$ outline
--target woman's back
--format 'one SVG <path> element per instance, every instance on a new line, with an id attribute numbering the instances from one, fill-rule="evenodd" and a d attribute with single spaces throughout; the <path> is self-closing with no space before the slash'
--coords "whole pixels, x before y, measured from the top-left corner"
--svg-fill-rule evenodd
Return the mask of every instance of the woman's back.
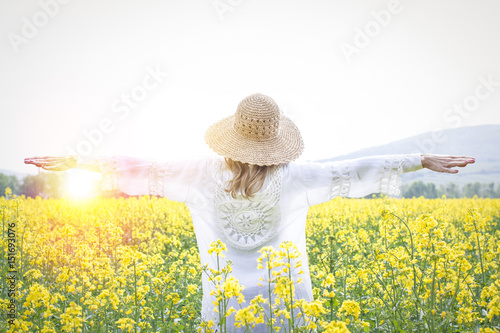
<path id="1" fill-rule="evenodd" d="M 208 159 L 205 165 L 207 182 L 202 186 L 193 188 L 186 203 L 191 211 L 202 264 L 217 270 L 217 256 L 208 254 L 210 244 L 219 239 L 226 245 L 227 249 L 224 259 L 219 258 L 219 268 L 223 267 L 228 259 L 232 261 L 232 275 L 246 288 L 242 291 L 246 301 L 242 306 L 248 305 L 251 299 L 260 294 L 266 297 L 268 290 L 266 285 L 259 286 L 263 280 L 268 280 L 267 271 L 259 268 L 257 259 L 262 255 L 259 251 L 262 247 L 271 246 L 277 250 L 282 241 L 290 241 L 297 245 L 301 253 L 305 254 L 305 222 L 309 207 L 304 189 L 300 189 L 299 183 L 293 182 L 296 170 L 293 165 L 287 164 L 279 166 L 265 180 L 262 188 L 249 199 L 243 198 L 240 194 L 234 199 L 225 189 L 225 184 L 234 177 L 222 158 Z M 203 316 L 205 320 L 216 319 L 212 303 L 216 299 L 209 293 L 214 286 L 205 273 L 203 279 Z M 312 301 L 312 295 L 306 259 L 304 261 L 301 277 L 304 282 L 295 291 L 297 297 Z M 234 298 L 230 304 L 239 310 L 238 302 Z"/>

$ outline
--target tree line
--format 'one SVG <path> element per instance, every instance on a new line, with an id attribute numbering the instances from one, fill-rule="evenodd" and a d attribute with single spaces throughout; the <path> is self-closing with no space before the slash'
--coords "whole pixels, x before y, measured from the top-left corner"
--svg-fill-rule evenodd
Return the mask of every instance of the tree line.
<path id="1" fill-rule="evenodd" d="M 426 198 L 440 198 L 444 195 L 448 198 L 460 198 L 464 197 L 471 198 L 475 196 L 482 198 L 500 198 L 500 184 L 495 188 L 495 182 L 487 183 L 482 183 L 476 182 L 472 183 L 468 183 L 462 186 L 456 184 L 451 182 L 447 184 L 442 184 L 438 186 L 433 183 L 425 183 L 421 181 L 415 181 L 410 184 L 403 187 L 402 196 L 406 198 L 418 197 L 422 196 Z"/>
<path id="2" fill-rule="evenodd" d="M 6 187 L 8 187 L 12 190 L 12 194 L 21 195 L 34 198 L 37 196 L 44 198 L 62 198 L 65 190 L 64 186 L 66 179 L 65 175 L 62 173 L 40 173 L 36 175 L 30 175 L 26 176 L 20 180 L 14 175 L 7 175 L 0 172 L 0 196 L 4 195 Z"/>
<path id="3" fill-rule="evenodd" d="M 44 172 L 37 175 L 29 175 L 24 177 L 21 181 L 14 175 L 6 175 L 0 172 L 0 196 L 4 195 L 6 187 L 11 188 L 13 194 L 35 198 L 37 196 L 44 198 L 62 198 L 65 193 L 65 186 L 66 178 L 64 173 L 46 173 Z M 452 183 L 437 186 L 433 183 L 425 183 L 421 181 L 416 181 L 402 187 L 402 196 L 406 198 L 418 197 L 433 198 L 440 198 L 444 195 L 448 198 L 457 198 L 466 197 L 471 198 L 475 196 L 483 198 L 500 198 L 500 184 L 495 189 L 495 183 L 469 183 L 462 186 Z M 121 193 L 120 196 L 128 196 Z M 366 196 L 368 198 L 373 196 Z"/>

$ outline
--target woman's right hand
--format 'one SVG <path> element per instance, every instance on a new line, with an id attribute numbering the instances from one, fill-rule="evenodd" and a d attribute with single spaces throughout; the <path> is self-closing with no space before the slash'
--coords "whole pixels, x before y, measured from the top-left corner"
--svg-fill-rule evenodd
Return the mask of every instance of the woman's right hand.
<path id="1" fill-rule="evenodd" d="M 26 158 L 24 161 L 25 164 L 31 164 L 49 171 L 63 171 L 71 169 L 77 167 L 78 155 L 67 155 L 69 156 L 55 157 L 46 156 L 44 157 L 38 157 Z"/>
<path id="2" fill-rule="evenodd" d="M 436 172 L 449 173 L 458 173 L 458 170 L 451 168 L 456 167 L 464 167 L 471 163 L 475 163 L 475 158 L 467 156 L 453 156 L 447 155 L 425 154 L 421 154 L 421 162 L 423 167 Z"/>

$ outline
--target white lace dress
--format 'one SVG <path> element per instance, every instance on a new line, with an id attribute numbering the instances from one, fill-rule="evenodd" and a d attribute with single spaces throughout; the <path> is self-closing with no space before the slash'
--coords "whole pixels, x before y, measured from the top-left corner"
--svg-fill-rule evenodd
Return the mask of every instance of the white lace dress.
<path id="1" fill-rule="evenodd" d="M 102 186 L 106 190 L 117 189 L 130 195 L 157 195 L 187 204 L 191 213 L 202 265 L 208 264 L 211 268 L 216 268 L 215 256 L 207 253 L 211 242 L 221 239 L 227 246 L 226 259 L 233 260 L 233 276 L 246 287 L 243 293 L 248 302 L 260 293 L 266 298 L 267 288 L 258 286 L 259 278 L 265 274 L 265 270 L 257 270 L 257 259 L 260 255 L 259 249 L 264 246 L 273 246 L 276 250 L 282 241 L 294 241 L 302 255 L 303 266 L 302 283 L 296 286 L 296 298 L 312 301 L 312 291 L 306 251 L 306 217 L 310 206 L 328 201 L 338 196 L 347 197 L 361 197 L 373 193 L 400 195 L 400 175 L 404 172 L 415 171 L 422 168 L 420 154 L 375 156 L 339 162 L 318 163 L 314 162 L 293 162 L 280 166 L 251 201 L 240 198 L 234 199 L 224 191 L 224 183 L 233 176 L 224 167 L 224 159 L 220 157 L 210 157 L 179 161 L 162 161 L 141 159 L 123 156 L 99 156 L 98 160 L 103 175 Z M 206 320 L 212 319 L 216 322 L 217 315 L 213 310 L 211 291 L 212 287 L 204 273 L 202 282 L 203 290 L 202 317 Z M 262 325 L 254 327 L 253 332 L 266 332 L 266 328 Z M 227 324 L 231 333 L 234 319 L 233 314 Z M 239 309 L 237 302 L 233 301 L 229 305 Z M 233 332 L 244 332 L 237 329 Z"/>

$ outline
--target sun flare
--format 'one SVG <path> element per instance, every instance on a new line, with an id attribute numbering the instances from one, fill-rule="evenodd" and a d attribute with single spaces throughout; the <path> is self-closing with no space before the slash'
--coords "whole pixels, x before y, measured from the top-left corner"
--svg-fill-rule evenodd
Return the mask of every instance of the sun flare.
<path id="1" fill-rule="evenodd" d="M 96 176 L 84 171 L 76 170 L 78 171 L 68 174 L 66 182 L 66 192 L 69 197 L 74 198 L 87 198 L 94 197 L 98 194 L 96 188 L 97 190 L 97 181 Z"/>

